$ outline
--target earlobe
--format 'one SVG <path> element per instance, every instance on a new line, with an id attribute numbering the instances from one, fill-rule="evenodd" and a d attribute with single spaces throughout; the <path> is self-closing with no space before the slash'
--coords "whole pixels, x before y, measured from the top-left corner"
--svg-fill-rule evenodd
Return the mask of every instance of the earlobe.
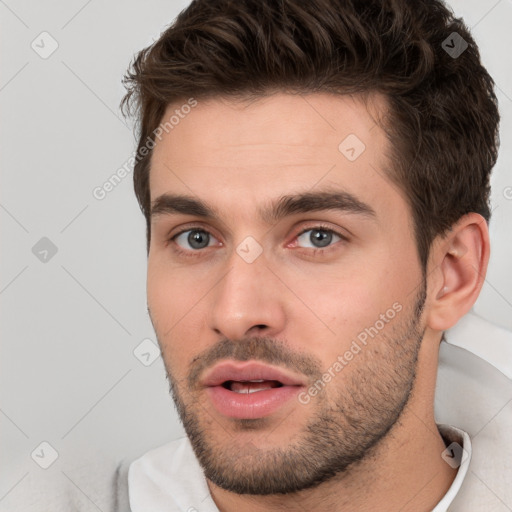
<path id="1" fill-rule="evenodd" d="M 427 322 L 430 328 L 439 331 L 443 331 L 455 325 L 459 319 L 469 311 L 478 297 L 484 281 L 488 263 L 490 250 L 487 224 L 483 217 L 475 213 L 470 213 L 460 219 L 449 233 L 440 238 L 435 245 L 432 263 L 436 268 L 429 275 L 433 276 L 430 283 L 433 298 L 430 302 Z"/>

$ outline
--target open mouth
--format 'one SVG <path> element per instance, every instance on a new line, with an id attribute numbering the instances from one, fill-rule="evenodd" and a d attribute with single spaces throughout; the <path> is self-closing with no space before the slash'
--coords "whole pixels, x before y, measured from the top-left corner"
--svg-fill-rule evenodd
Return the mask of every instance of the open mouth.
<path id="1" fill-rule="evenodd" d="M 307 383 L 303 375 L 298 375 L 283 368 L 264 364 L 257 361 L 223 361 L 207 371 L 201 383 L 217 412 L 226 417 L 238 419 L 253 419 L 266 417 L 278 412 L 285 406 L 291 407 L 291 399 L 297 396 Z"/>
<path id="2" fill-rule="evenodd" d="M 284 386 L 281 382 L 274 380 L 266 380 L 258 379 L 260 380 L 237 381 L 231 380 L 223 382 L 221 386 L 230 391 L 238 393 L 244 393 L 248 394 L 267 390 Z"/>

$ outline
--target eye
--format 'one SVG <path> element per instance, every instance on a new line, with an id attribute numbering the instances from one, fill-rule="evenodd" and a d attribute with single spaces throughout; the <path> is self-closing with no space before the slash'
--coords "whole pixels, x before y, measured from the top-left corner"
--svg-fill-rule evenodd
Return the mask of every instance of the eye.
<path id="1" fill-rule="evenodd" d="M 307 229 L 303 231 L 297 236 L 297 240 L 301 245 L 303 247 L 317 249 L 321 249 L 341 240 L 346 240 L 346 237 L 330 229 L 324 228 L 320 226 Z"/>
<path id="2" fill-rule="evenodd" d="M 183 231 L 172 237 L 172 240 L 180 247 L 187 250 L 198 250 L 203 249 L 211 245 L 210 242 L 213 237 L 207 231 L 200 229 L 188 229 L 190 230 Z M 189 247 L 186 247 L 188 243 Z"/>

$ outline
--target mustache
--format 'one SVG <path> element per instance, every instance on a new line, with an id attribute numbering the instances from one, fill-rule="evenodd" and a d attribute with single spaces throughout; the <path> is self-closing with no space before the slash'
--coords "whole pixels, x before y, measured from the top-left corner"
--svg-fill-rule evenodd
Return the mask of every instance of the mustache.
<path id="1" fill-rule="evenodd" d="M 280 366 L 292 371 L 303 374 L 312 379 L 318 378 L 322 373 L 321 361 L 315 357 L 301 352 L 293 351 L 281 341 L 266 337 L 252 337 L 247 339 L 236 341 L 224 339 L 200 353 L 191 361 L 187 381 L 189 389 L 193 389 L 197 386 L 202 373 L 219 361 L 226 359 L 241 361 L 255 360 L 276 366 Z"/>

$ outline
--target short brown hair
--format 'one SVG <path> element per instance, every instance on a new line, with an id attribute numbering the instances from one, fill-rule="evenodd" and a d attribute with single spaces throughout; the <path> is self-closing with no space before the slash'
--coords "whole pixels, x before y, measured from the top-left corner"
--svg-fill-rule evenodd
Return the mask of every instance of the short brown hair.
<path id="1" fill-rule="evenodd" d="M 127 92 L 120 105 L 127 116 L 137 112 L 139 132 L 138 150 L 134 172 L 134 188 L 140 207 L 146 218 L 148 252 L 150 241 L 150 202 L 149 179 L 151 151 L 140 152 L 161 122 L 168 104 L 188 98 L 203 99 L 214 97 L 258 98 L 275 92 L 352 94 L 377 92 L 386 95 L 389 108 L 384 128 L 390 141 L 392 169 L 388 171 L 389 176 L 403 191 L 411 206 L 419 257 L 425 270 L 431 243 L 436 236 L 445 232 L 464 214 L 475 211 L 489 221 L 490 172 L 497 159 L 499 116 L 493 81 L 481 63 L 478 48 L 464 23 L 439 0 L 193 0 L 189 7 L 182 11 L 156 42 L 138 53 L 123 80 Z"/>

